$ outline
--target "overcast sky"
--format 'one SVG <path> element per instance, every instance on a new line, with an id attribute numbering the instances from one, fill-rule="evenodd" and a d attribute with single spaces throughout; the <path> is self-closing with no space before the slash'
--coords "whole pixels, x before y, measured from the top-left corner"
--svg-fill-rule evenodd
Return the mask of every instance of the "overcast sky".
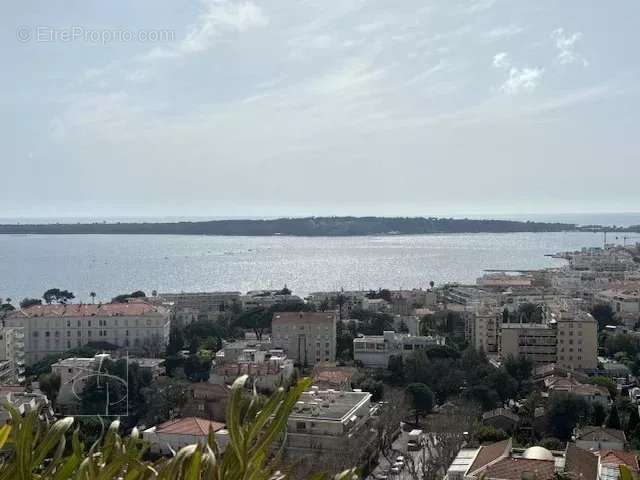
<path id="1" fill-rule="evenodd" d="M 322 0 L 94 1 L 80 0 L 63 2 L 5 2 L 2 7 L 0 53 L 4 62 L 0 79 L 0 217 L 178 215 L 250 216 L 344 214 L 416 215 L 539 212 L 640 211 L 640 54 L 640 3 L 634 0 L 611 3 L 598 0 L 438 0 Z"/>

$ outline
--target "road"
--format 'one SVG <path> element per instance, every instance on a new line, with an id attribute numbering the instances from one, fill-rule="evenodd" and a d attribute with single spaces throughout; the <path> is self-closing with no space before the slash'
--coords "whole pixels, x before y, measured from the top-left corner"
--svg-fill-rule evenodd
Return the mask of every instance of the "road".
<path id="1" fill-rule="evenodd" d="M 400 453 L 393 453 L 393 459 L 400 455 L 404 456 L 406 458 L 411 456 L 416 466 L 416 470 L 420 471 L 420 466 L 422 455 L 422 450 L 410 451 L 407 450 L 408 433 L 401 429 L 401 433 L 393 444 L 394 451 Z M 371 480 L 378 478 L 382 478 L 382 475 L 387 475 L 388 480 L 413 480 L 413 478 L 408 471 L 406 467 L 398 474 L 394 474 L 390 472 L 391 466 L 384 456 L 380 456 L 380 460 L 379 464 L 368 478 Z"/>

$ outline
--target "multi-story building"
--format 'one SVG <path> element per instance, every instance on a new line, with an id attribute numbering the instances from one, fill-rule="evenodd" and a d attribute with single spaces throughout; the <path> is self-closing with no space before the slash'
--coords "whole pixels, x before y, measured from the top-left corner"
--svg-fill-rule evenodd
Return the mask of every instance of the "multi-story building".
<path id="1" fill-rule="evenodd" d="M 547 324 L 519 323 L 503 323 L 501 327 L 501 334 L 500 355 L 504 360 L 510 356 L 517 357 L 525 357 L 537 364 L 550 364 L 556 362 L 557 354 L 557 338 L 555 329 Z"/>
<path id="2" fill-rule="evenodd" d="M 61 384 L 57 400 L 58 405 L 64 408 L 77 403 L 81 394 L 91 378 L 98 375 L 104 371 L 102 365 L 104 361 L 108 360 L 115 361 L 119 359 L 113 358 L 108 354 L 98 354 L 93 357 L 74 357 L 62 359 L 51 365 L 52 372 L 60 376 Z M 156 378 L 165 374 L 164 359 L 143 358 L 125 357 L 129 365 L 136 363 L 140 370 L 149 372 L 151 378 Z"/>
<path id="3" fill-rule="evenodd" d="M 617 285 L 616 287 L 596 293 L 593 300 L 598 303 L 602 303 L 610 305 L 613 311 L 618 318 L 624 322 L 626 326 L 633 328 L 640 320 L 640 285 L 634 282 L 634 285 Z"/>
<path id="4" fill-rule="evenodd" d="M 254 348 L 246 348 L 234 361 L 226 361 L 224 356 L 216 356 L 216 362 L 212 367 L 209 382 L 216 384 L 232 384 L 239 376 L 248 375 L 251 380 L 251 384 L 260 390 L 273 391 L 280 386 L 286 386 L 293 376 L 294 370 L 294 364 L 292 360 L 288 359 L 282 350 L 273 349 L 267 351 Z"/>
<path id="5" fill-rule="evenodd" d="M 24 333 L 23 328 L 19 326 L 11 327 L 0 327 L 0 384 L 9 384 L 22 383 L 25 379 L 24 374 L 25 370 L 24 337 Z"/>
<path id="6" fill-rule="evenodd" d="M 330 458 L 342 453 L 355 456 L 355 449 L 362 453 L 375 437 L 373 426 L 378 408 L 378 404 L 371 404 L 371 393 L 359 391 L 352 392 L 329 390 L 322 391 L 313 386 L 310 391 L 304 392 L 287 420 L 287 433 L 285 442 L 285 454 L 296 459 L 306 455 L 320 456 L 326 455 Z"/>
<path id="7" fill-rule="evenodd" d="M 273 314 L 272 327 L 272 346 L 283 349 L 289 358 L 302 365 L 311 366 L 336 362 L 336 315 L 332 312 L 281 312 Z"/>
<path id="8" fill-rule="evenodd" d="M 500 355 L 503 359 L 509 356 L 529 358 L 538 364 L 554 363 L 567 370 L 593 370 L 597 368 L 597 323 L 591 315 L 565 302 L 561 305 L 555 305 L 545 310 L 545 318 L 543 323 L 502 323 L 501 330 Z"/>
<path id="9" fill-rule="evenodd" d="M 185 324 L 189 323 L 195 319 L 202 318 L 215 320 L 223 313 L 229 311 L 240 306 L 241 302 L 241 292 L 182 292 L 180 293 L 160 293 L 158 296 L 165 301 L 173 304 L 175 315 L 179 320 L 183 320 Z"/>
<path id="10" fill-rule="evenodd" d="M 470 322 L 472 331 L 471 336 L 474 346 L 477 350 L 481 350 L 487 353 L 498 353 L 499 349 L 502 320 L 503 316 L 501 310 L 493 305 L 482 303 L 476 309 Z"/>
<path id="11" fill-rule="evenodd" d="M 557 358 L 556 363 L 561 367 L 571 370 L 596 370 L 598 365 L 597 356 L 597 323 L 591 314 L 566 305 L 560 307 L 552 308 L 550 313 L 551 325 L 555 324 L 557 332 Z"/>
<path id="12" fill-rule="evenodd" d="M 268 308 L 284 304 L 299 304 L 304 303 L 304 300 L 299 296 L 288 293 L 284 293 L 280 290 L 260 290 L 256 291 L 250 291 L 245 295 L 240 298 L 243 310 L 249 310 L 257 308 Z"/>
<path id="13" fill-rule="evenodd" d="M 362 363 L 364 367 L 371 368 L 388 368 L 390 356 L 402 356 L 403 358 L 411 354 L 415 351 L 436 345 L 444 345 L 446 340 L 442 337 L 434 336 L 415 336 L 407 334 L 401 334 L 390 331 L 384 331 L 383 335 L 367 336 L 361 336 L 353 339 L 354 351 L 354 360 Z"/>
<path id="14" fill-rule="evenodd" d="M 154 351 L 162 351 L 168 342 L 170 327 L 170 314 L 168 309 L 141 301 L 133 301 L 128 303 L 92 304 L 74 304 L 38 305 L 14 312 L 7 317 L 5 324 L 11 327 L 22 327 L 24 335 L 25 362 L 30 364 L 48 355 L 57 354 L 73 348 L 80 347 L 92 342 L 106 343 L 118 348 L 147 348 Z"/>

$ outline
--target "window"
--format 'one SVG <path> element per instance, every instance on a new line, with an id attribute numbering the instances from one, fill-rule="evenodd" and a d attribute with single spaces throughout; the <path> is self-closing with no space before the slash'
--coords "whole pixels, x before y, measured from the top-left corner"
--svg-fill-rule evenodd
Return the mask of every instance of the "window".
<path id="1" fill-rule="evenodd" d="M 33 333 L 33 337 L 37 338 L 39 334 L 39 333 L 38 331 L 34 331 Z"/>
<path id="2" fill-rule="evenodd" d="M 55 337 L 59 337 L 60 336 L 60 332 L 59 331 L 55 331 L 55 334 L 54 332 Z"/>
<path id="3" fill-rule="evenodd" d="M 88 331 L 87 334 L 88 337 L 91 337 L 92 336 L 92 332 L 90 331 Z"/>
<path id="4" fill-rule="evenodd" d="M 50 332 L 48 331 L 45 332 L 45 337 L 50 337 Z"/>
<path id="5" fill-rule="evenodd" d="M 91 320 L 88 320 L 88 326 L 91 327 Z"/>
<path id="6" fill-rule="evenodd" d="M 66 333 L 67 333 L 67 337 L 70 337 L 71 335 L 71 331 L 68 330 Z"/>
<path id="7" fill-rule="evenodd" d="M 68 328 L 69 327 L 70 327 L 71 324 L 70 320 L 67 320 L 66 324 Z"/>
<path id="8" fill-rule="evenodd" d="M 80 337 L 81 335 L 81 331 L 78 330 L 77 333 L 77 337 Z"/>
<path id="9" fill-rule="evenodd" d="M 304 422 L 296 422 L 296 429 L 299 430 L 306 430 L 306 423 Z"/>

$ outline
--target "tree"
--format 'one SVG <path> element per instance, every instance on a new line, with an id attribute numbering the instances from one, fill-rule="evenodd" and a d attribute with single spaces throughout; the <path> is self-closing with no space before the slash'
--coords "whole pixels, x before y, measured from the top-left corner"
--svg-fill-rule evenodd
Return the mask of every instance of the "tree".
<path id="1" fill-rule="evenodd" d="M 167 355 L 174 355 L 180 351 L 183 350 L 185 342 L 182 329 L 175 326 L 172 326 L 170 330 L 169 339 L 166 350 Z"/>
<path id="2" fill-rule="evenodd" d="M 286 284 L 285 284 L 283 288 L 278 293 L 279 295 L 283 295 L 288 296 L 292 294 L 292 291 L 288 288 Z"/>
<path id="3" fill-rule="evenodd" d="M 42 304 L 42 300 L 41 299 L 29 298 L 25 298 L 19 302 L 21 303 L 19 304 L 21 309 L 25 309 L 36 305 L 40 305 Z"/>
<path id="4" fill-rule="evenodd" d="M 39 386 L 43 393 L 44 392 L 48 399 L 55 405 L 55 404 L 61 384 L 61 378 L 59 374 L 53 373 L 47 373 L 49 374 L 44 374 L 39 377 Z"/>
<path id="5" fill-rule="evenodd" d="M 548 408 L 548 416 L 550 431 L 556 437 L 565 440 L 569 438 L 578 423 L 586 423 L 589 413 L 589 406 L 585 400 L 572 394 L 554 394 L 550 400 Z"/>
<path id="6" fill-rule="evenodd" d="M 124 294 L 116 295 L 118 296 L 112 298 L 111 302 L 114 303 L 126 303 L 131 299 L 141 298 L 145 298 L 146 296 L 145 292 L 139 290 L 128 294 Z"/>
<path id="7" fill-rule="evenodd" d="M 96 292 L 92 291 L 91 290 L 90 294 L 89 294 L 92 300 L 92 304 L 96 303 L 95 302 Z"/>
<path id="8" fill-rule="evenodd" d="M 601 376 L 597 376 L 589 379 L 589 383 L 595 385 L 606 387 L 612 399 L 615 399 L 617 392 L 617 383 L 610 378 Z"/>
<path id="9" fill-rule="evenodd" d="M 638 408 L 636 407 L 631 409 L 625 430 L 628 436 L 632 436 L 635 431 L 640 424 L 640 416 L 638 412 Z"/>
<path id="10" fill-rule="evenodd" d="M 393 463 L 394 456 L 395 451 L 393 447 L 394 442 L 400 432 L 400 422 L 404 420 L 408 412 L 408 407 L 406 403 L 406 395 L 401 390 L 395 389 L 391 390 L 387 389 L 384 396 L 384 400 L 381 405 L 378 418 L 375 424 L 376 433 L 375 444 L 376 451 L 384 457 L 389 463 Z"/>
<path id="11" fill-rule="evenodd" d="M 390 373 L 390 379 L 392 383 L 401 384 L 404 380 L 404 366 L 403 359 L 401 355 L 390 355 L 388 363 L 388 370 Z"/>
<path id="12" fill-rule="evenodd" d="M 412 383 L 407 386 L 406 393 L 410 401 L 410 403 L 414 411 L 416 425 L 418 422 L 420 417 L 430 413 L 433 408 L 434 400 L 433 392 L 425 384 L 419 383 Z"/>
<path id="13" fill-rule="evenodd" d="M 533 366 L 533 362 L 528 358 L 519 356 L 515 357 L 509 355 L 504 362 L 504 369 L 516 380 L 518 392 L 522 391 L 523 385 L 532 378 Z"/>
<path id="14" fill-rule="evenodd" d="M 160 377 L 142 390 L 142 394 L 145 400 L 147 406 L 144 416 L 144 422 L 148 425 L 157 425 L 178 416 L 179 410 L 187 401 L 189 396 L 189 383 L 168 377 Z"/>
<path id="15" fill-rule="evenodd" d="M 416 456 L 410 454 L 404 455 L 407 462 L 407 471 L 413 480 L 439 480 L 445 475 L 447 470 L 466 441 L 465 434 L 471 430 L 478 414 L 477 408 L 472 404 L 467 403 L 460 405 L 454 404 L 453 407 L 437 414 L 429 415 L 425 429 L 425 439 L 422 449 Z"/>
<path id="16" fill-rule="evenodd" d="M 618 323 L 614 319 L 615 314 L 613 310 L 609 304 L 604 304 L 600 303 L 595 305 L 591 308 L 590 312 L 597 322 L 598 324 L 598 330 L 602 330 L 607 325 L 614 325 Z"/>
<path id="17" fill-rule="evenodd" d="M 71 300 L 75 298 L 75 295 L 71 292 L 67 290 L 62 290 L 58 288 L 52 288 L 44 292 L 43 297 L 44 301 L 48 304 L 55 302 L 60 304 L 64 304 Z"/>
<path id="18" fill-rule="evenodd" d="M 615 403 L 612 406 L 606 421 L 606 427 L 614 429 L 621 429 L 621 423 L 617 407 Z"/>
<path id="19" fill-rule="evenodd" d="M 355 388 L 361 389 L 372 394 L 371 401 L 377 402 L 381 400 L 383 396 L 384 392 L 384 383 L 369 376 L 366 376 L 362 378 L 355 381 Z"/>
<path id="20" fill-rule="evenodd" d="M 597 426 L 602 426 L 606 420 L 607 414 L 605 407 L 599 402 L 595 402 L 593 405 L 591 415 L 591 424 Z"/>
<path id="21" fill-rule="evenodd" d="M 432 279 L 429 283 L 431 291 L 432 289 L 433 291 L 433 289 L 435 285 L 435 283 Z"/>

